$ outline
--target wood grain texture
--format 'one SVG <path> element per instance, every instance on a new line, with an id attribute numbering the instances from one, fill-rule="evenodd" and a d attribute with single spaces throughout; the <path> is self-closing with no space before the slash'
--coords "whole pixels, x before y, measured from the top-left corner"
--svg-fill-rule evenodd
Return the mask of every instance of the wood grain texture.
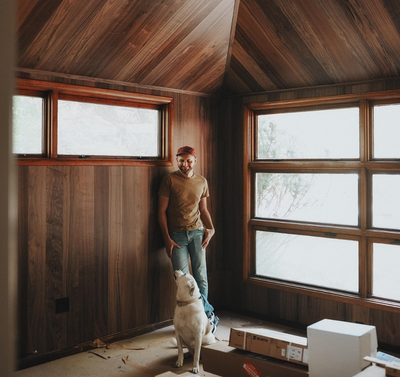
<path id="1" fill-rule="evenodd" d="M 132 83 L 210 93 L 221 87 L 224 75 L 234 8 L 234 1 L 206 0 L 191 2 L 172 0 L 156 1 L 138 0 L 126 2 L 106 0 L 82 2 L 76 1 L 46 0 L 33 3 L 28 0 L 18 0 L 18 43 L 20 52 L 18 62 L 18 67 L 122 81 Z"/>
<path id="2" fill-rule="evenodd" d="M 88 2 L 53 0 L 34 1 L 19 0 L 17 8 L 18 54 L 18 67 L 69 75 L 75 75 L 142 85 L 205 93 L 244 94 L 274 90 L 355 82 L 398 77 L 400 73 L 400 3 L 392 0 L 340 0 L 336 1 L 316 0 L 203 0 L 195 2 L 176 0 L 151 1 L 137 0 L 126 2 L 106 0 Z"/>
<path id="3" fill-rule="evenodd" d="M 109 338 L 118 334 L 128 333 L 170 320 L 173 316 L 175 305 L 175 285 L 171 263 L 166 254 L 157 219 L 157 193 L 162 176 L 177 166 L 50 166 L 19 166 L 19 299 L 19 359 L 25 361 L 48 355 L 57 350 L 67 350 L 98 338 Z M 219 183 L 216 164 L 217 102 L 209 97 L 141 89 L 144 94 L 172 96 L 175 105 L 172 147 L 174 154 L 180 145 L 192 145 L 198 152 L 197 172 L 208 178 L 210 189 L 209 208 L 218 232 L 207 249 L 210 281 L 210 299 L 217 307 L 224 293 L 219 291 L 219 271 L 224 268 L 222 248 L 217 246 L 223 230 L 218 222 L 216 197 Z M 66 313 L 55 314 L 55 298 L 70 297 L 70 310 Z M 76 84 L 75 80 L 69 79 L 67 83 Z M 78 84 L 91 86 L 85 81 Z M 118 89 L 115 85 L 109 89 Z"/>
<path id="4" fill-rule="evenodd" d="M 398 46 L 400 41 L 399 24 L 400 3 L 382 0 L 361 1 L 289 0 L 241 0 L 238 17 L 230 67 L 227 76 L 227 90 L 233 93 L 246 93 L 354 82 L 394 77 L 398 77 L 400 73 L 399 54 Z"/>

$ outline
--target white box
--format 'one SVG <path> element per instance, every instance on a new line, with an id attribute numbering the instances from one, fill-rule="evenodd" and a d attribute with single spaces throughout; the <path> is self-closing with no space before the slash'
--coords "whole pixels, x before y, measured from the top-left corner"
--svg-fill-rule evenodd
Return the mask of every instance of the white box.
<path id="1" fill-rule="evenodd" d="M 376 357 L 377 347 L 377 339 L 375 326 L 366 325 L 334 320 L 325 319 L 307 327 L 308 346 L 308 351 L 309 377 L 353 377 L 370 364 L 362 359 L 366 356 Z"/>

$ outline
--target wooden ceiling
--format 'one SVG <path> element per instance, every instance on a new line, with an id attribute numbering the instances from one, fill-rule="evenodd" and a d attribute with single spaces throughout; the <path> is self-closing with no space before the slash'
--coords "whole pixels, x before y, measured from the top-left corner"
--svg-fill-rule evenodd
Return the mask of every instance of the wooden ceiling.
<path id="1" fill-rule="evenodd" d="M 220 92 L 238 94 L 391 78 L 400 76 L 400 1 L 396 0 L 84 0 L 18 0 L 18 68 L 116 81 L 146 86 L 153 86 L 209 94 Z"/>

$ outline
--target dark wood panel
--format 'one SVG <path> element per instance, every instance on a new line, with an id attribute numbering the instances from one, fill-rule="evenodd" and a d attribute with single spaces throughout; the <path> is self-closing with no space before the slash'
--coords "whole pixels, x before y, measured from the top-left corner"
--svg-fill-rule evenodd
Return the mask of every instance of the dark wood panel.
<path id="1" fill-rule="evenodd" d="M 63 263 L 63 226 L 64 188 L 63 184 L 64 178 L 64 172 L 60 169 L 56 167 L 54 168 L 46 169 L 46 189 L 45 193 L 46 197 L 46 222 L 47 226 L 46 235 L 46 271 L 45 275 L 46 285 L 46 301 L 47 311 L 46 316 L 47 347 L 53 349 L 65 348 L 65 340 L 66 328 L 65 315 L 61 314 L 56 315 L 56 309 L 55 300 L 65 297 L 65 287 L 63 279 L 65 267 Z"/>
<path id="2" fill-rule="evenodd" d="M 286 0 L 241 0 L 240 4 L 231 62 L 227 76 L 227 87 L 233 92 L 245 93 L 353 82 L 395 77 L 400 75 L 399 52 L 398 46 L 400 42 L 399 23 L 400 3 L 391 1 L 375 0 L 361 2 L 353 0 L 330 1 L 320 0 L 291 1 Z"/>
<path id="3" fill-rule="evenodd" d="M 28 345 L 28 354 L 36 353 L 40 354 L 47 350 L 47 340 L 44 336 L 47 332 L 47 318 L 46 314 L 47 310 L 46 293 L 46 234 L 47 230 L 46 217 L 46 170 L 38 168 L 33 168 L 27 178 L 28 182 L 28 188 L 27 193 L 28 199 L 28 208 L 26 221 L 27 225 L 28 249 L 24 255 L 28 260 L 27 282 L 28 292 L 27 299 L 28 335 L 26 340 Z"/>
<path id="4" fill-rule="evenodd" d="M 103 337 L 108 334 L 108 300 L 109 296 L 108 285 L 109 284 L 108 277 L 109 266 L 108 261 L 109 239 L 109 221 L 110 215 L 109 192 L 109 167 L 105 166 L 96 166 L 94 170 L 94 244 L 96 273 L 95 274 L 95 285 L 97 290 L 96 294 L 95 309 L 96 313 L 94 325 L 94 331 L 98 338 Z"/>
<path id="5" fill-rule="evenodd" d="M 43 0 L 32 5 L 31 0 L 18 0 L 18 40 L 19 50 L 18 67 L 101 78 L 140 84 L 210 93 L 222 86 L 229 43 L 234 6 L 234 1 L 207 0 L 195 4 L 174 0 L 156 1 L 138 0 L 126 2 L 104 0 L 93 2 Z"/>
<path id="6" fill-rule="evenodd" d="M 20 325 L 19 357 L 26 362 L 46 355 L 50 357 L 54 350 L 66 350 L 97 338 L 109 338 L 119 333 L 129 334 L 136 329 L 147 328 L 172 319 L 175 306 L 175 285 L 171 263 L 165 252 L 162 236 L 157 221 L 157 192 L 163 175 L 177 167 L 143 166 L 19 166 L 19 293 Z M 173 151 L 183 144 L 193 145 L 198 152 L 199 160 L 196 170 L 209 179 L 211 196 L 209 206 L 213 219 L 217 219 L 217 188 L 220 183 L 216 161 L 217 150 L 216 101 L 208 97 L 140 89 L 145 94 L 170 95 L 174 98 Z M 223 293 L 219 293 L 219 271 L 224 269 L 223 249 L 218 246 L 222 231 L 221 224 L 216 223 L 217 232 L 208 249 L 208 258 L 210 281 L 210 296 L 217 307 Z M 55 314 L 55 298 L 70 297 L 70 310 L 65 313 Z M 62 77 L 69 84 L 92 85 L 89 81 L 79 82 Z M 117 85 L 102 85 L 111 89 L 122 89 Z"/>
<path id="7" fill-rule="evenodd" d="M 29 267 L 29 259 L 27 254 L 29 249 L 28 234 L 28 211 L 29 209 L 28 194 L 29 189 L 28 184 L 28 172 L 29 168 L 25 167 L 18 168 L 18 234 L 18 264 L 19 268 L 18 279 L 18 348 L 19 352 L 24 358 L 34 351 L 29 346 L 30 341 L 29 336 L 30 326 L 28 309 L 29 305 L 28 299 L 29 295 L 29 282 L 27 278 Z"/>

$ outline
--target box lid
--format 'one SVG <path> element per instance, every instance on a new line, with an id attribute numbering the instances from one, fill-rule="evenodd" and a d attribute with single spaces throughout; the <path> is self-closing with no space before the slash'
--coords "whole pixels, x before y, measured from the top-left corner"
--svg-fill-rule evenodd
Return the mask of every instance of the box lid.
<path id="1" fill-rule="evenodd" d="M 375 329 L 375 326 L 366 325 L 362 324 L 355 323 L 328 319 L 324 319 L 307 327 L 307 330 L 317 330 L 353 336 L 359 337 Z"/>

